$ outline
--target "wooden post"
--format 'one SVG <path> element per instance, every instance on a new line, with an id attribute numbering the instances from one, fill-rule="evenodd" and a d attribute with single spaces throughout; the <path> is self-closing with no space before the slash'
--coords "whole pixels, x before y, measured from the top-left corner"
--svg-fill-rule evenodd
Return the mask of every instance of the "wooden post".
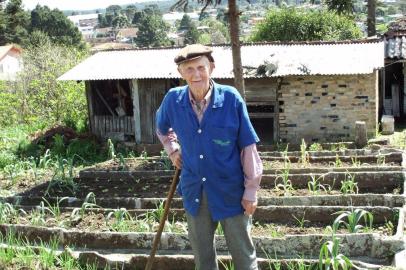
<path id="1" fill-rule="evenodd" d="M 365 121 L 356 121 L 355 132 L 355 143 L 358 148 L 362 148 L 367 145 L 368 140 L 367 139 L 367 134 L 366 125 Z"/>
<path id="2" fill-rule="evenodd" d="M 91 84 L 89 81 L 85 81 L 85 86 L 87 103 L 88 111 L 89 128 L 92 133 L 94 133 L 96 132 L 95 127 L 94 118 L 93 101 L 94 103 L 92 92 Z M 98 135 L 97 133 L 96 135 Z"/>
<path id="3" fill-rule="evenodd" d="M 367 23 L 367 29 L 368 37 L 377 35 L 376 34 L 376 1 L 378 0 L 368 0 L 368 5 L 367 3 L 368 8 Z"/>
<path id="4" fill-rule="evenodd" d="M 133 110 L 135 129 L 135 140 L 136 144 L 140 144 L 141 142 L 141 122 L 140 107 L 139 96 L 138 81 L 137 79 L 133 79 L 132 81 L 131 79 L 131 89 L 133 104 Z"/>

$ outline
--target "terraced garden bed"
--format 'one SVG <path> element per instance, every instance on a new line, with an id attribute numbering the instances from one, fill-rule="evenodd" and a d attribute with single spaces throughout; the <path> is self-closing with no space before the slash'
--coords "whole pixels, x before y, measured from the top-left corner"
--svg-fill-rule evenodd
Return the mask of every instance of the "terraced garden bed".
<path id="1" fill-rule="evenodd" d="M 391 149 L 376 150 L 353 149 L 338 151 L 261 152 L 265 169 L 258 200 L 258 208 L 253 217 L 252 235 L 258 254 L 261 269 L 316 269 L 320 251 L 327 243 L 339 245 L 339 253 L 349 257 L 354 264 L 369 269 L 377 269 L 392 265 L 400 266 L 397 258 L 405 252 L 405 190 L 404 153 Z M 11 234 L 16 239 L 23 236 L 35 250 L 43 243 L 56 242 L 55 252 L 61 256 L 67 254 L 79 262 L 117 269 L 143 269 L 149 252 L 173 173 L 169 160 L 161 157 L 135 159 L 116 159 L 82 170 L 77 177 L 64 177 L 36 185 L 31 188 L 23 188 L 11 196 L 0 198 L 0 231 L 1 239 L 0 253 L 10 247 L 24 245 L 9 240 Z M 154 269 L 194 269 L 193 261 L 181 199 L 176 196 L 161 242 Z M 230 266 L 230 259 L 220 227 L 216 232 L 218 254 L 223 264 Z M 349 217 L 357 215 L 360 220 L 356 223 L 351 223 Z"/>

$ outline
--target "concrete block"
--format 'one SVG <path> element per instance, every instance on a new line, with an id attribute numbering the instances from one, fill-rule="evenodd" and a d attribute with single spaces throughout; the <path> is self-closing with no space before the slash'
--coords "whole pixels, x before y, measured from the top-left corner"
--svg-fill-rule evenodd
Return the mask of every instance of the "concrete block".
<path id="1" fill-rule="evenodd" d="M 385 135 L 389 135 L 394 133 L 394 117 L 391 115 L 383 115 L 381 119 L 382 134 Z"/>

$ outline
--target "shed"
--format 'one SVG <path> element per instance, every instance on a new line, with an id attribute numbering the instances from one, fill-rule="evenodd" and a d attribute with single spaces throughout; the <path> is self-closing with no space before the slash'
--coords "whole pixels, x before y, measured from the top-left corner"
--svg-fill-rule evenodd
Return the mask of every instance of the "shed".
<path id="1" fill-rule="evenodd" d="M 397 119 L 401 119 L 406 116 L 406 37 L 406 16 L 402 17 L 389 25 L 389 29 L 385 34 L 385 74 L 384 72 L 385 84 L 382 92 L 382 96 L 384 103 L 383 110 L 383 114 L 392 115 Z"/>
<path id="2" fill-rule="evenodd" d="M 378 69 L 383 68 L 384 52 L 384 43 L 379 40 L 358 40 L 341 42 L 276 43 L 246 44 L 241 47 L 246 89 L 245 93 L 249 114 L 263 144 L 270 144 L 277 141 L 298 142 L 303 138 L 308 142 L 327 141 L 337 141 L 353 139 L 356 120 L 366 121 L 368 133 L 374 134 L 377 125 L 379 104 L 378 95 Z M 90 57 L 63 75 L 58 79 L 65 80 L 85 81 L 89 112 L 90 129 L 93 133 L 103 138 L 115 135 L 124 140 L 133 140 L 139 144 L 154 144 L 159 142 L 155 135 L 155 113 L 168 89 L 182 83 L 173 60 L 180 48 L 163 48 L 159 49 L 146 49 L 100 52 Z M 213 55 L 217 65 L 212 76 L 217 83 L 233 84 L 231 46 L 213 46 Z"/>

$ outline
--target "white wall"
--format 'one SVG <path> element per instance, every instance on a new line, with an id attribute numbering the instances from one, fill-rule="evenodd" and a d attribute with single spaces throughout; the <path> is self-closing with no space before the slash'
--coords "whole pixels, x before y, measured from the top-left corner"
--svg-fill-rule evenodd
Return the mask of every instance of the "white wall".
<path id="1" fill-rule="evenodd" d="M 10 55 L 6 55 L 3 59 L 0 60 L 0 80 L 5 80 L 12 79 L 14 78 L 16 73 L 21 70 L 21 64 L 18 58 L 14 57 Z"/>

